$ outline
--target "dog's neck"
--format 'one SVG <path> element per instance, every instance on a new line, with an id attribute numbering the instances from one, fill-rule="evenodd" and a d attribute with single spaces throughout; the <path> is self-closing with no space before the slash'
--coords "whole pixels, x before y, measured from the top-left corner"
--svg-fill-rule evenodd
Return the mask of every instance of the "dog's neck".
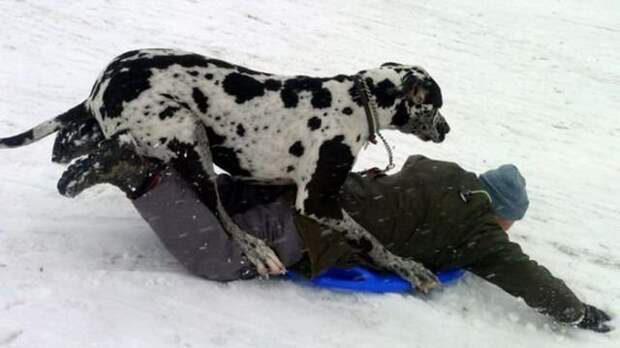
<path id="1" fill-rule="evenodd" d="M 397 92 L 402 80 L 400 75 L 388 69 L 380 69 L 379 71 L 373 70 L 359 75 L 366 83 L 370 92 L 369 98 L 376 103 L 376 109 L 375 124 L 376 130 L 387 129 L 397 129 L 405 123 L 409 118 L 409 114 L 405 99 L 400 97 Z"/>

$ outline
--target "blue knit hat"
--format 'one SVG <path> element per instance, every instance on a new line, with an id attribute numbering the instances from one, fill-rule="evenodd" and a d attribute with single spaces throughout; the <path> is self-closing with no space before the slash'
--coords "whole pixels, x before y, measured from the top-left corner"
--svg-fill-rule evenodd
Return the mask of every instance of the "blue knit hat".
<path id="1" fill-rule="evenodd" d="M 516 166 L 511 164 L 507 164 L 501 166 L 496 169 L 490 170 L 480 175 L 480 180 L 483 185 L 484 189 L 488 192 L 492 199 L 491 205 L 494 212 L 499 216 L 509 220 L 518 220 L 522 219 L 529 206 L 529 201 L 526 190 L 526 182 Z"/>

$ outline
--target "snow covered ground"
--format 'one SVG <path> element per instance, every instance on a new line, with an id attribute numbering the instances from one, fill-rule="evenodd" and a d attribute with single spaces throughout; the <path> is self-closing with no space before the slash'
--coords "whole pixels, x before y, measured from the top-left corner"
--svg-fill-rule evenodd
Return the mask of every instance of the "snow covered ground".
<path id="1" fill-rule="evenodd" d="M 396 0 L 334 1 L 199 1 L 195 0 L 105 1 L 0 0 L 0 137 L 20 132 L 73 106 L 85 97 L 99 72 L 111 58 L 127 50 L 148 47 L 175 47 L 217 57 L 261 70 L 290 74 L 325 75 L 355 72 L 390 60 L 425 66 L 442 87 L 445 101 L 443 112 L 453 128 L 445 144 L 426 144 L 396 133 L 385 132 L 400 163 L 412 152 L 455 161 L 476 172 L 507 162 L 516 163 L 527 177 L 532 204 L 527 218 L 510 232 L 529 254 L 566 281 L 582 299 L 620 316 L 620 4 L 617 0 L 427 1 Z M 606 335 L 559 327 L 500 290 L 472 276 L 427 298 L 396 295 L 345 295 L 277 281 L 259 281 L 219 284 L 191 277 L 175 263 L 118 190 L 102 185 L 72 200 L 61 197 L 54 188 L 63 168 L 50 162 L 52 138 L 28 147 L 0 153 L 0 347 L 351 347 L 620 347 L 620 320 L 612 322 L 619 330 Z M 376 145 L 364 152 L 357 166 L 385 165 L 384 150 Z"/>

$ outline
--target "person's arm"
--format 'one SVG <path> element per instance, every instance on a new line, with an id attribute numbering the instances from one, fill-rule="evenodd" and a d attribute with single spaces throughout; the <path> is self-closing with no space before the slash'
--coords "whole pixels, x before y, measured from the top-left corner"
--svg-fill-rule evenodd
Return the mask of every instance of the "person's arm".
<path id="1" fill-rule="evenodd" d="M 478 235 L 476 239 L 470 242 L 470 246 L 466 252 L 473 261 L 467 269 L 477 275 L 498 286 L 513 296 L 520 297 L 531 307 L 542 313 L 549 315 L 559 322 L 570 324 L 597 331 L 608 331 L 609 329 L 601 319 L 609 318 L 604 312 L 581 302 L 562 280 L 555 277 L 544 267 L 540 265 L 523 252 L 519 245 L 509 241 L 508 236 L 499 227 L 488 226 L 487 231 Z"/>

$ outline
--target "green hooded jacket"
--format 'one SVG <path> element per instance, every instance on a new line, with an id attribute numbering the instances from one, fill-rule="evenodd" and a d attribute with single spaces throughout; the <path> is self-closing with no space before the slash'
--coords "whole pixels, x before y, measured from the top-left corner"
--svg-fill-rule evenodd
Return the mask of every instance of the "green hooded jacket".
<path id="1" fill-rule="evenodd" d="M 400 172 L 393 175 L 375 177 L 350 174 L 341 192 L 341 203 L 346 211 L 395 254 L 415 259 L 434 271 L 463 268 L 498 286 L 513 296 L 520 297 L 531 307 L 561 322 L 576 323 L 584 316 L 584 306 L 563 281 L 555 277 L 545 268 L 529 258 L 516 243 L 511 242 L 507 235 L 497 223 L 488 198 L 475 174 L 464 170 L 456 164 L 432 160 L 422 156 L 410 156 Z M 364 265 L 373 267 L 372 262 L 347 244 L 341 234 L 328 231 L 310 219 L 298 216 L 296 223 L 308 252 L 312 274 L 316 275 L 329 267 L 338 266 Z"/>

